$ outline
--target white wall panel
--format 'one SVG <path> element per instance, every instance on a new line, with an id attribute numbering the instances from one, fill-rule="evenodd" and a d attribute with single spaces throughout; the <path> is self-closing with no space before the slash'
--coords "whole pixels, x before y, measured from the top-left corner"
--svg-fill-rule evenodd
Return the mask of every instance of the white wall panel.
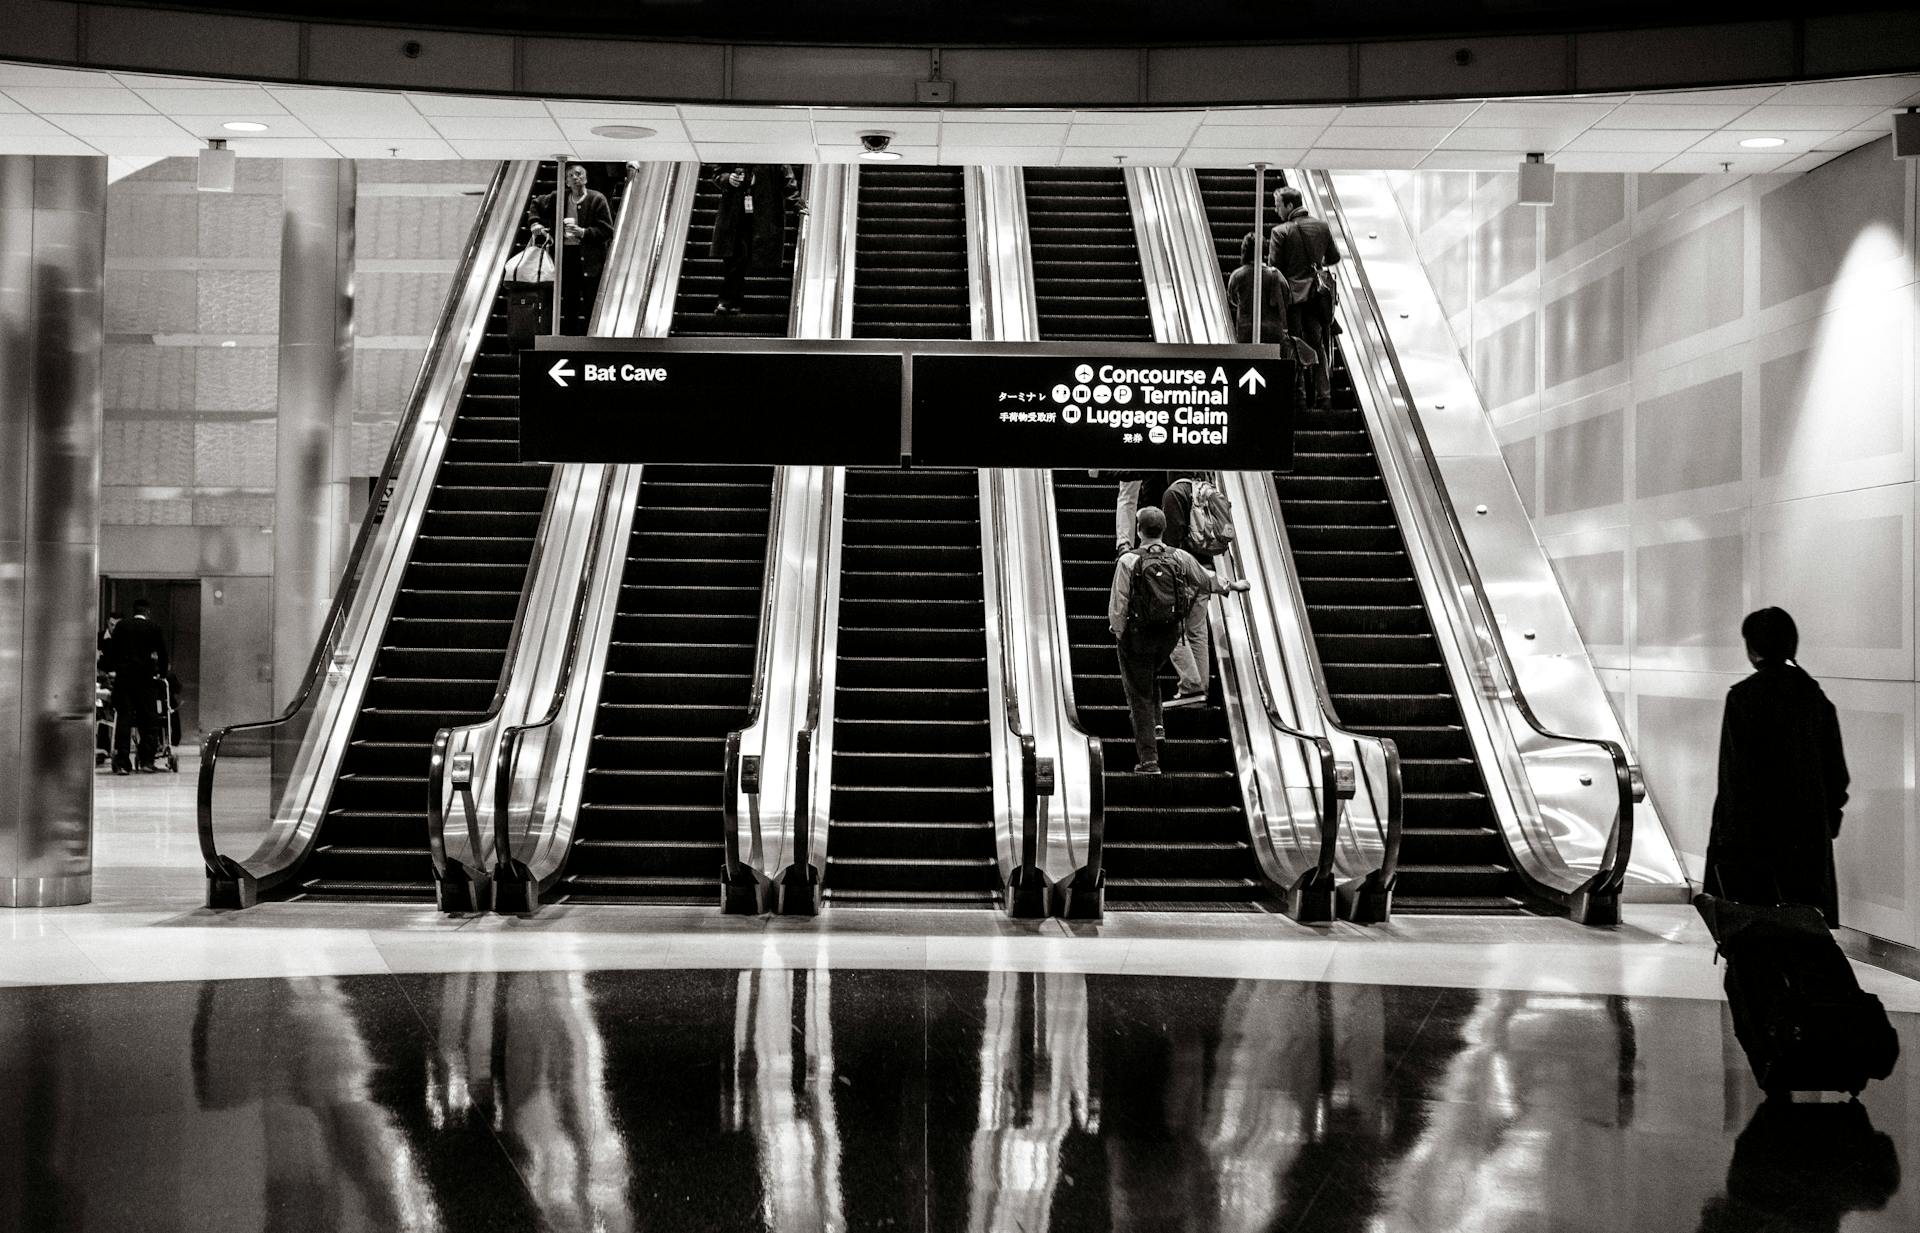
<path id="1" fill-rule="evenodd" d="M 1877 142 L 1804 175 L 1565 175 L 1530 247 L 1514 217 L 1512 175 L 1419 173 L 1396 177 L 1395 191 L 1479 383 L 1504 452 L 1594 657 L 1631 731 L 1651 786 L 1683 849 L 1696 859 L 1704 849 L 1722 698 L 1747 671 L 1738 623 L 1754 606 L 1777 604 L 1796 614 L 1807 664 L 1839 704 L 1860 788 L 1840 850 L 1844 914 L 1852 925 L 1920 945 L 1920 840 L 1915 839 L 1916 608 L 1920 608 L 1920 460 L 1914 448 L 1920 328 L 1915 170 Z"/>

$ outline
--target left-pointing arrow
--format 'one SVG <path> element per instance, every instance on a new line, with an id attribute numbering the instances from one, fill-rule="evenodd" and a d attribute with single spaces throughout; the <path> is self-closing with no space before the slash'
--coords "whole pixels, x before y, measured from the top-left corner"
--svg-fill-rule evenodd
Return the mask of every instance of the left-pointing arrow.
<path id="1" fill-rule="evenodd" d="M 576 375 L 575 371 L 567 366 L 567 361 L 562 359 L 552 366 L 549 371 L 550 376 L 556 384 L 562 387 L 569 386 L 566 378 Z"/>

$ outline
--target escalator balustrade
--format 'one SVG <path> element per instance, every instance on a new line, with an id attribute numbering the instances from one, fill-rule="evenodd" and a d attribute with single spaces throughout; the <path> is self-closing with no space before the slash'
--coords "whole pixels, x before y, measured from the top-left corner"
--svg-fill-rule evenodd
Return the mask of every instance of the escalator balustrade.
<path id="1" fill-rule="evenodd" d="M 1512 867 L 1436 636 L 1433 621 L 1419 588 L 1343 354 L 1336 343 L 1333 356 L 1333 407 L 1301 412 L 1296 422 L 1294 470 L 1276 477 L 1293 557 L 1334 711 L 1343 724 L 1362 734 L 1392 738 L 1400 750 L 1405 785 L 1403 838 L 1393 907 L 1406 913 L 1516 913 L 1537 909 Z M 1240 239 L 1251 228 L 1254 173 L 1246 171 L 1201 171 L 1197 175 L 1224 276 L 1238 265 Z"/>
<path id="2" fill-rule="evenodd" d="M 428 782 L 433 737 L 440 728 L 478 721 L 489 706 L 504 665 L 552 474 L 551 466 L 518 462 L 519 405 L 516 354 L 508 339 L 505 295 L 497 291 L 389 621 L 381 634 L 374 666 L 311 854 L 299 873 L 276 892 L 280 897 L 432 900 L 433 886 L 427 834 Z M 531 196 L 553 191 L 555 167 L 542 165 Z M 616 210 L 625 177 L 615 176 L 601 184 Z M 523 216 L 513 249 L 526 245 L 529 230 Z"/>

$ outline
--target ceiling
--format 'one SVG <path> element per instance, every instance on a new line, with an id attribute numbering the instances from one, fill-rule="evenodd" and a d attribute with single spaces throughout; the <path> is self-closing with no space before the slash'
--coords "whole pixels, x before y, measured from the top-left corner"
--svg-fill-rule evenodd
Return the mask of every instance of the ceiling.
<path id="1" fill-rule="evenodd" d="M 136 7 L 187 8 L 265 17 L 551 34 L 582 33 L 646 38 L 752 40 L 873 46 L 928 42 L 945 45 L 1094 45 L 1323 40 L 1368 36 L 1591 30 L 1642 22 L 1677 24 L 1729 20 L 1727 5 L 1713 0 L 1363 0 L 1117 0 L 819 0 L 573 0 L 561 7 L 544 0 L 285 0 L 272 4 L 218 2 L 180 6 L 169 0 L 131 0 Z M 1745 0 L 1738 12 L 1739 21 L 1802 16 L 1815 7 L 1821 14 L 1890 7 L 1886 0 Z"/>
<path id="2" fill-rule="evenodd" d="M 1020 109 L 938 110 L 609 103 L 302 87 L 0 63 L 0 153 L 106 156 L 141 161 L 195 153 L 211 137 L 225 137 L 242 157 L 465 159 L 576 157 L 590 160 L 840 162 L 856 157 L 862 130 L 891 130 L 894 149 L 911 163 L 1049 165 L 1113 164 L 1235 167 L 1259 158 L 1286 167 L 1507 171 L 1528 152 L 1542 152 L 1563 171 L 1733 173 L 1800 172 L 1888 133 L 1893 110 L 1920 103 L 1920 74 L 1720 90 L 1360 106 L 1267 107 L 1145 111 Z M 654 128 L 650 140 L 609 142 L 590 131 L 608 123 Z M 1754 136 L 1780 138 L 1782 145 L 1761 151 L 1739 145 Z M 265 124 L 265 131 L 246 135 L 222 128 L 229 121 Z"/>

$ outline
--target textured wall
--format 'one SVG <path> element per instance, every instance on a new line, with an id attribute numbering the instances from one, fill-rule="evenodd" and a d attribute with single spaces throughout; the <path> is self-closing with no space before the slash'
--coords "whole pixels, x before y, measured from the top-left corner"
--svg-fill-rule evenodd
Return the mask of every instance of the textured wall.
<path id="1" fill-rule="evenodd" d="M 272 574 L 283 174 L 279 160 L 241 159 L 234 194 L 197 193 L 193 160 L 168 158 L 109 186 L 100 569 L 106 574 L 189 577 L 227 581 Z M 493 163 L 368 160 L 358 164 L 354 473 L 363 477 L 380 471 Z M 245 674 L 208 678 L 201 713 L 214 723 L 256 716 L 258 689 L 241 690 L 242 677 L 266 670 L 250 660 Z M 268 646 L 271 614 L 255 604 L 223 604 L 216 623 L 231 646 Z"/>
<path id="2" fill-rule="evenodd" d="M 1881 141 L 1799 177 L 1560 175 L 1553 208 L 1516 207 L 1511 174 L 1395 173 L 1396 193 L 1487 404 L 1511 470 L 1678 843 L 1697 872 L 1713 800 L 1719 720 L 1725 690 L 1747 670 L 1737 627 L 1745 612 L 1773 603 L 1791 610 L 1802 628 L 1803 660 L 1838 705 L 1856 786 L 1840 848 L 1844 916 L 1852 926 L 1920 946 L 1920 838 L 1915 829 L 1916 685 L 1916 354 L 1920 331 L 1914 172 Z"/>

